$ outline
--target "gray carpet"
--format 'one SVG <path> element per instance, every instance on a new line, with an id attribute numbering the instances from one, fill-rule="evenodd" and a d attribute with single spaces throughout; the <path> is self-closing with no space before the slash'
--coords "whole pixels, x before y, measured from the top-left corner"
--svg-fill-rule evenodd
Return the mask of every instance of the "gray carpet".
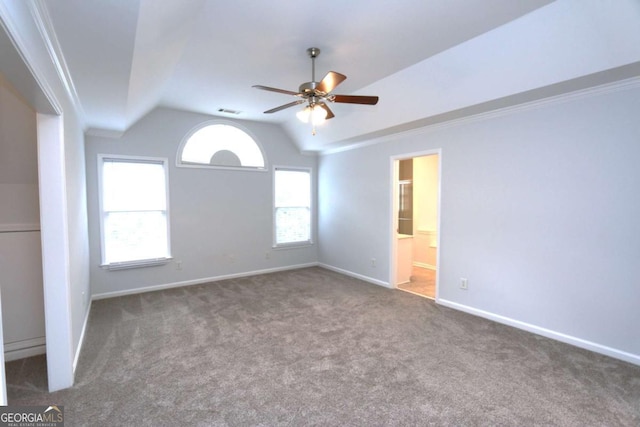
<path id="1" fill-rule="evenodd" d="M 10 404 L 64 404 L 67 425 L 116 426 L 126 425 L 269 426 L 483 425 L 640 426 L 640 367 L 615 360 L 437 305 L 432 301 L 401 291 L 389 290 L 318 268 L 309 268 L 93 302 L 90 321 L 73 388 L 47 395 L 32 384 L 9 384 Z"/>

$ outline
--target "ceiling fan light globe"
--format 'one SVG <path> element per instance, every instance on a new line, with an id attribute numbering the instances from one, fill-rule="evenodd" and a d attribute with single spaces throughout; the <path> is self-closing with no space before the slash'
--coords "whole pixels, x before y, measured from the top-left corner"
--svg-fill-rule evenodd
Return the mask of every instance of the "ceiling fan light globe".
<path id="1" fill-rule="evenodd" d="M 308 123 L 312 113 L 311 108 L 308 106 L 304 108 L 304 109 L 297 112 L 296 115 L 299 120 L 305 123 Z"/>
<path id="2" fill-rule="evenodd" d="M 323 108 L 318 106 L 314 106 L 311 113 L 311 119 L 313 124 L 316 125 L 320 124 L 324 122 L 327 116 L 327 111 Z"/>

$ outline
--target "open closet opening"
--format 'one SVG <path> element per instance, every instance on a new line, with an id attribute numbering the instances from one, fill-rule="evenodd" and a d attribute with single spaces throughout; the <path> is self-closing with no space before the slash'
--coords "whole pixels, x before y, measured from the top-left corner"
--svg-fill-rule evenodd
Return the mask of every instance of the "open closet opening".
<path id="1" fill-rule="evenodd" d="M 38 355 L 37 365 L 45 367 L 45 320 L 38 176 L 37 127 L 36 113 L 31 106 L 0 72 L 0 199 L 4 201 L 0 205 L 0 270 L 2 274 L 0 281 L 3 339 L 3 352 L 7 377 L 10 384 L 16 372 L 25 369 L 23 361 Z"/>

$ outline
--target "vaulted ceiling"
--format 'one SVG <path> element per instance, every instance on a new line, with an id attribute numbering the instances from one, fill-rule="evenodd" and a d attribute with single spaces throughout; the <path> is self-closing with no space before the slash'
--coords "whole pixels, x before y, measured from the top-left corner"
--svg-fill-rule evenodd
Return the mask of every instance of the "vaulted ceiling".
<path id="1" fill-rule="evenodd" d="M 244 0 L 40 0 L 35 3 L 52 42 L 68 71 L 88 132 L 122 133 L 154 107 L 163 106 L 218 116 L 277 123 L 283 127 L 302 151 L 321 151 L 370 138 L 485 109 L 491 109 L 640 74 L 640 2 L 629 0 L 610 2 L 567 0 L 405 0 L 396 2 L 364 0 L 282 0 L 266 1 Z M 318 80 L 331 69 L 349 76 L 334 92 L 342 94 L 380 95 L 378 106 L 330 104 L 336 117 L 320 126 L 316 136 L 312 136 L 310 126 L 295 119 L 298 106 L 269 115 L 262 112 L 293 100 L 289 95 L 256 90 L 251 86 L 258 84 L 296 91 L 301 83 L 311 80 L 311 63 L 305 49 L 314 46 L 322 51 L 316 62 Z M 220 109 L 239 110 L 237 115 L 224 114 Z"/>

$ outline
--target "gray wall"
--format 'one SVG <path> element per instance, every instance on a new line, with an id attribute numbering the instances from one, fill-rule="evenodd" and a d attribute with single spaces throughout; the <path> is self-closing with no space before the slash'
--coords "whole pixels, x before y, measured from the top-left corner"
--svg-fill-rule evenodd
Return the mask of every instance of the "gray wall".
<path id="1" fill-rule="evenodd" d="M 391 221 L 390 210 L 391 156 L 442 148 L 439 300 L 461 308 L 549 331 L 556 337 L 569 336 L 572 342 L 592 347 L 640 362 L 640 230 L 640 119 L 640 91 L 637 82 L 624 88 L 591 93 L 443 125 L 390 137 L 388 141 L 322 156 L 319 165 L 319 262 L 384 284 L 389 282 Z M 459 278 L 468 277 L 469 290 L 459 290 Z M 371 267 L 370 258 L 378 258 L 377 267 Z"/>
<path id="2" fill-rule="evenodd" d="M 92 293 L 99 297 L 111 294 L 126 293 L 136 289 L 193 282 L 252 272 L 309 264 L 317 262 L 317 245 L 300 248 L 272 250 L 272 165 L 312 167 L 315 181 L 317 158 L 300 155 L 287 135 L 276 125 L 236 120 L 238 125 L 248 130 L 260 143 L 265 153 L 269 168 L 268 172 L 223 170 L 192 168 L 176 168 L 175 163 L 178 148 L 184 136 L 197 125 L 215 118 L 205 115 L 161 108 L 153 111 L 137 123 L 120 138 L 116 139 L 87 135 L 86 151 L 88 195 Z M 97 154 L 114 154 L 159 157 L 169 158 L 171 250 L 175 261 L 182 261 L 182 268 L 178 271 L 176 262 L 161 266 L 112 271 L 99 267 L 101 260 L 99 226 L 97 174 Z"/>
<path id="3" fill-rule="evenodd" d="M 74 345 L 74 353 L 77 362 L 77 353 L 86 324 L 91 299 L 89 268 L 89 251 L 87 205 L 87 196 L 85 162 L 85 143 L 83 130 L 76 115 L 71 113 L 64 113 L 64 125 L 65 159 L 64 172 L 66 179 L 67 209 L 69 256 L 69 274 L 71 286 L 70 299 L 72 310 L 72 333 Z M 64 111 L 72 111 L 72 107 L 68 106 Z"/>

